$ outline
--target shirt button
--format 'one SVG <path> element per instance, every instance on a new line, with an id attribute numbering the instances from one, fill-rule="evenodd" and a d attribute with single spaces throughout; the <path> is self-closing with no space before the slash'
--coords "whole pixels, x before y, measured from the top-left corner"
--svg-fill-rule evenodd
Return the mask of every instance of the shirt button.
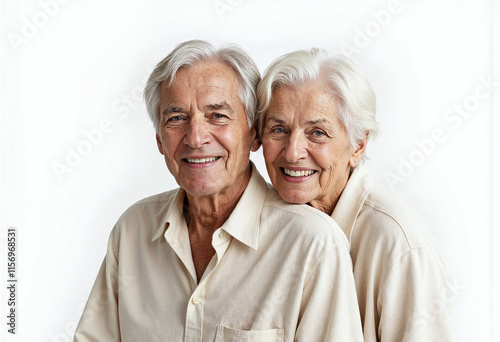
<path id="1" fill-rule="evenodd" d="M 192 300 L 192 302 L 196 305 L 198 305 L 200 302 L 200 298 L 198 297 L 194 297 Z"/>
<path id="2" fill-rule="evenodd" d="M 221 231 L 219 235 L 219 238 L 223 239 L 228 235 L 223 231 Z"/>

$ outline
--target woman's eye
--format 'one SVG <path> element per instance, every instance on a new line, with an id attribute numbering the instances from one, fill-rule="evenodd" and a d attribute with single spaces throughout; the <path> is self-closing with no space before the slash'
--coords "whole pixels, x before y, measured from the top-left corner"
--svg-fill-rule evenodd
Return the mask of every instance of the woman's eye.
<path id="1" fill-rule="evenodd" d="M 277 128 L 272 128 L 271 131 L 273 133 L 285 133 L 285 130 L 284 129 L 280 127 L 275 127 Z"/>
<path id="2" fill-rule="evenodd" d="M 325 132 L 324 132 L 320 130 L 316 130 L 312 132 L 313 135 L 317 137 L 320 137 L 325 135 Z"/>

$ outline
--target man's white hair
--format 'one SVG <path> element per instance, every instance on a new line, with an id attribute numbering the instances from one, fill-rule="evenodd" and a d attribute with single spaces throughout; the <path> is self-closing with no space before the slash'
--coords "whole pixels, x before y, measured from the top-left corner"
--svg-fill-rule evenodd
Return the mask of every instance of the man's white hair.
<path id="1" fill-rule="evenodd" d="M 148 113 L 154 125 L 156 132 L 159 133 L 159 124 L 160 120 L 159 109 L 159 105 L 161 97 L 160 90 L 161 83 L 167 81 L 167 87 L 171 86 L 175 78 L 176 73 L 183 67 L 189 66 L 201 61 L 219 61 L 224 63 L 234 70 L 238 78 L 240 86 L 238 95 L 244 106 L 249 126 L 252 127 L 255 122 L 257 101 L 256 96 L 256 87 L 261 78 L 256 64 L 242 48 L 233 44 L 229 44 L 217 49 L 208 42 L 200 40 L 191 40 L 180 44 L 166 57 L 156 66 L 149 78 L 144 91 L 144 96 Z"/>

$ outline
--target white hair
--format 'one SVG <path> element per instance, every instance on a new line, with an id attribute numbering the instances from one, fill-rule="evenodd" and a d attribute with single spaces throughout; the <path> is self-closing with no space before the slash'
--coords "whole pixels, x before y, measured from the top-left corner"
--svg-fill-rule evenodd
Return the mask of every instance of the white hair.
<path id="1" fill-rule="evenodd" d="M 307 82 L 316 81 L 322 81 L 327 84 L 330 92 L 337 102 L 337 109 L 336 114 L 345 127 L 347 132 L 351 149 L 357 148 L 361 140 L 365 139 L 367 132 L 369 138 L 374 138 L 378 131 L 376 120 L 375 95 L 368 81 L 359 68 L 348 58 L 342 55 L 329 56 L 325 50 L 314 48 L 310 51 L 300 50 L 286 54 L 274 61 L 267 69 L 257 89 L 259 103 L 258 110 L 258 124 L 260 137 L 262 136 L 266 112 L 270 104 L 274 90 L 285 85 L 294 87 Z"/>
<path id="2" fill-rule="evenodd" d="M 240 86 L 238 95 L 244 106 L 249 126 L 252 127 L 255 121 L 257 104 L 256 89 L 257 85 L 260 80 L 260 75 L 256 64 L 242 48 L 233 44 L 229 44 L 217 49 L 207 42 L 200 40 L 190 40 L 180 44 L 166 57 L 156 66 L 149 78 L 145 87 L 144 96 L 148 113 L 154 125 L 156 132 L 159 133 L 159 105 L 161 97 L 160 90 L 160 86 L 162 82 L 167 81 L 167 87 L 171 86 L 174 80 L 176 74 L 182 67 L 189 66 L 201 61 L 205 61 L 216 60 L 224 63 L 234 70 L 238 78 Z"/>

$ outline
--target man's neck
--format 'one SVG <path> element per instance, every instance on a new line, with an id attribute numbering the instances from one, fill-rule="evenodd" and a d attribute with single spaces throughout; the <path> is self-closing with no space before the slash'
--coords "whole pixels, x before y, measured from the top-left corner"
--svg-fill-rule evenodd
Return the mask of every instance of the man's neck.
<path id="1" fill-rule="evenodd" d="M 238 185 L 237 183 L 238 188 L 229 196 L 226 194 L 220 194 L 208 196 L 194 197 L 187 194 L 184 200 L 183 213 L 187 223 L 191 249 L 192 256 L 196 272 L 198 283 L 215 253 L 215 249 L 212 245 L 212 236 L 215 231 L 222 226 L 232 213 L 240 199 L 249 182 L 251 173 L 250 167 L 244 178 Z"/>
<path id="2" fill-rule="evenodd" d="M 229 217 L 239 201 L 249 182 L 251 174 L 250 167 L 245 174 L 244 178 L 240 181 L 230 193 L 220 193 L 212 195 L 194 197 L 187 193 L 184 202 L 184 208 L 183 213 L 190 231 L 203 232 L 209 231 L 211 234 L 222 225 Z"/>

